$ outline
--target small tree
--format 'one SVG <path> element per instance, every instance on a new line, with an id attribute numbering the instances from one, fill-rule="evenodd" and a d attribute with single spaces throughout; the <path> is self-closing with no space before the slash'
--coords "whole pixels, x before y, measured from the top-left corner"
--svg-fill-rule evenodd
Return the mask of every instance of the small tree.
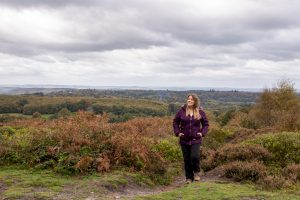
<path id="1" fill-rule="evenodd" d="M 294 84 L 287 80 L 281 80 L 275 88 L 269 89 L 265 89 L 261 95 L 259 100 L 254 109 L 250 111 L 253 115 L 257 121 L 260 126 L 275 126 L 283 130 L 295 130 L 300 128 L 299 120 L 300 118 L 300 100 L 296 93 L 294 88 Z"/>

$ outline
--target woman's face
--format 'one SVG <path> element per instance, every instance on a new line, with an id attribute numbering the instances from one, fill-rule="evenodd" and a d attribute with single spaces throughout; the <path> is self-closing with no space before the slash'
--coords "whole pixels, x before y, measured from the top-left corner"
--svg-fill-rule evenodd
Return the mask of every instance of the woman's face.
<path id="1" fill-rule="evenodd" d="M 187 105 L 189 106 L 193 106 L 195 102 L 194 101 L 193 97 L 191 96 L 189 96 L 187 100 Z"/>

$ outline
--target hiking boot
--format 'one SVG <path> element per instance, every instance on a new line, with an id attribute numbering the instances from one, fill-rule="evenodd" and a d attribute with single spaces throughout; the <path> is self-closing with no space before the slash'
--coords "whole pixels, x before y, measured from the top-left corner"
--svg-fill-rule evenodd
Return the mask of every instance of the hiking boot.
<path id="1" fill-rule="evenodd" d="M 184 183 L 188 184 L 192 183 L 192 180 L 190 179 L 186 179 L 186 182 Z"/>
<path id="2" fill-rule="evenodd" d="M 198 172 L 194 174 L 194 181 L 200 181 L 200 173 Z"/>

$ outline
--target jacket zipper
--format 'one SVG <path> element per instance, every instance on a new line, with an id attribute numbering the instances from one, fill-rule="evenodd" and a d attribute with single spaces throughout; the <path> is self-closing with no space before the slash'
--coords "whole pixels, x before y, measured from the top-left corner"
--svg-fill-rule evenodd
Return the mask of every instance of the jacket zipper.
<path id="1" fill-rule="evenodd" d="M 190 139 L 189 142 L 191 146 L 192 135 L 191 126 L 191 115 L 190 117 Z"/>

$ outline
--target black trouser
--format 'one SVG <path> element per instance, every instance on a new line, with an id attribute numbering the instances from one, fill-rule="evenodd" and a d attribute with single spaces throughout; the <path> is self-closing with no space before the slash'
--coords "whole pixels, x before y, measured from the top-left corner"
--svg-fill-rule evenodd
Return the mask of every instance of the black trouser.
<path id="1" fill-rule="evenodd" d="M 183 154 L 184 162 L 185 173 L 186 179 L 189 179 L 194 180 L 194 173 L 200 172 L 200 144 L 186 145 L 181 144 L 182 154 Z"/>

